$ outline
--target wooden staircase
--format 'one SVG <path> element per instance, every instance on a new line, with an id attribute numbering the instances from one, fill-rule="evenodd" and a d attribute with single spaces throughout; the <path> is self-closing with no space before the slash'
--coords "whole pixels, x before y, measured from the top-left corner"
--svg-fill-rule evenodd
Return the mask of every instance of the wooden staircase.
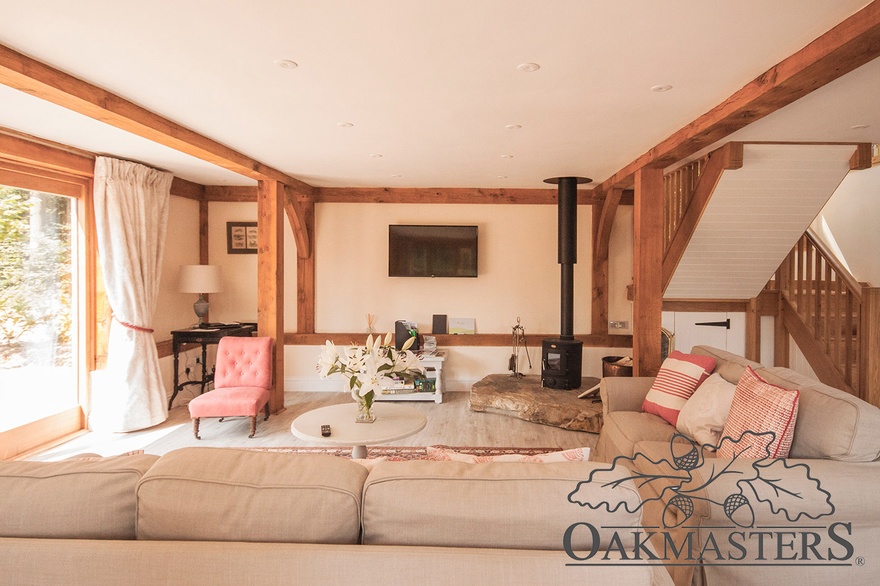
<path id="1" fill-rule="evenodd" d="M 786 258 L 765 289 L 779 294 L 779 324 L 796 343 L 821 381 L 866 399 L 880 390 L 874 387 L 880 348 L 876 340 L 880 326 L 880 289 L 857 282 L 812 230 L 808 230 Z M 782 347 L 776 351 L 778 361 L 788 361 L 780 352 L 787 352 L 787 341 L 780 340 Z"/>
<path id="2" fill-rule="evenodd" d="M 842 145 L 756 145 L 731 143 L 664 175 L 664 245 L 663 276 L 664 304 L 687 303 L 693 312 L 701 303 L 713 307 L 723 303 L 729 310 L 746 312 L 746 357 L 760 361 L 761 316 L 774 316 L 774 365 L 789 366 L 790 340 L 794 340 L 819 380 L 880 406 L 880 289 L 858 282 L 809 228 L 798 238 L 848 170 L 870 168 L 870 145 L 856 145 L 851 158 Z M 766 227 L 753 230 L 741 220 L 757 207 L 756 217 L 769 221 Z M 710 200 L 718 194 L 724 203 L 721 212 L 711 212 Z M 803 162 L 789 156 L 785 149 L 808 154 Z M 699 289 L 704 281 L 723 284 L 713 290 Z M 788 205 L 797 210 L 797 218 L 785 216 Z M 748 231 L 748 240 L 734 240 Z M 692 277 L 695 268 L 703 273 Z M 745 190 L 735 182 L 745 183 Z"/>

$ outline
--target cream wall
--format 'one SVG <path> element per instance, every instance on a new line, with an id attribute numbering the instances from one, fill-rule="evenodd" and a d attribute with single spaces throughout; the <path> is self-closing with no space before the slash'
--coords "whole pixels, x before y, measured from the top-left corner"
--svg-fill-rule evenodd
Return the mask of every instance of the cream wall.
<path id="1" fill-rule="evenodd" d="M 316 331 L 322 332 L 367 332 L 366 313 L 376 315 L 376 332 L 389 331 L 397 318 L 419 322 L 420 332 L 430 334 L 433 313 L 475 318 L 477 333 L 509 333 L 519 316 L 528 334 L 558 334 L 560 326 L 560 274 L 557 262 L 557 208 L 551 205 L 466 205 L 321 203 L 316 206 L 315 254 L 316 266 Z M 388 278 L 387 273 L 388 225 L 392 223 L 477 225 L 479 229 L 479 278 Z M 209 203 L 209 260 L 224 267 L 224 293 L 211 295 L 211 319 L 217 321 L 256 321 L 256 255 L 229 255 L 226 251 L 226 221 L 256 221 L 256 203 Z M 626 300 L 625 289 L 632 279 L 632 207 L 621 205 L 612 230 L 610 273 L 611 288 L 610 319 L 631 321 L 631 303 Z M 473 382 L 490 373 L 506 372 L 511 347 L 450 347 L 444 377 L 448 390 L 464 390 Z M 578 263 L 575 268 L 575 334 L 591 332 L 591 206 L 578 206 Z M 322 381 L 316 376 L 315 363 L 320 350 L 319 346 L 287 346 L 285 350 L 285 388 L 289 390 L 336 390 L 339 381 Z M 290 225 L 285 221 L 285 331 L 296 332 L 296 250 Z M 602 356 L 630 354 L 631 348 L 585 348 L 584 353 L 584 375 L 599 376 Z M 540 349 L 530 348 L 533 369 L 529 370 L 522 356 L 524 372 L 540 373 Z"/>
<path id="2" fill-rule="evenodd" d="M 185 264 L 199 264 L 199 203 L 194 200 L 175 196 L 171 196 L 166 240 L 161 272 L 161 276 L 156 313 L 153 325 L 155 341 L 163 341 L 171 338 L 170 331 L 194 324 L 197 319 L 191 306 L 196 299 L 193 295 L 177 292 L 179 266 Z M 170 397 L 173 381 L 173 361 L 171 357 L 160 358 L 160 368 L 167 393 Z"/>
<path id="3" fill-rule="evenodd" d="M 257 207 L 255 203 L 243 202 L 210 202 L 208 207 L 209 225 L 209 263 L 222 266 L 224 292 L 211 295 L 210 306 L 211 321 L 230 321 L 257 322 L 257 254 L 227 254 L 226 223 L 231 221 L 244 222 L 257 221 Z M 284 300 L 284 331 L 296 331 L 296 300 L 297 296 L 296 269 L 296 246 L 289 223 L 284 219 Z"/>
<path id="4" fill-rule="evenodd" d="M 880 206 L 876 205 L 880 197 L 880 164 L 869 169 L 849 172 L 823 209 L 819 217 L 824 217 L 846 261 L 857 280 L 870 283 L 874 286 L 880 286 L 880 257 L 877 253 L 880 248 Z"/>

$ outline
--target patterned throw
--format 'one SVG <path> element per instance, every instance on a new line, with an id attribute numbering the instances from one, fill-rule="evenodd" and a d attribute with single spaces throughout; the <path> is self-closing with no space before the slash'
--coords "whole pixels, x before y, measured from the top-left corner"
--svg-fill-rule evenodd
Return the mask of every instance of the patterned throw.
<path id="1" fill-rule="evenodd" d="M 477 457 L 491 457 L 516 454 L 527 455 L 534 455 L 545 454 L 559 451 L 559 447 L 522 448 L 516 447 L 453 447 L 440 445 L 431 447 L 437 449 L 448 450 Z M 368 454 L 369 458 L 384 458 L 390 461 L 419 460 L 428 460 L 427 447 L 405 446 L 368 446 Z M 258 448 L 245 448 L 249 450 L 301 454 L 323 454 L 351 458 L 351 448 L 341 447 L 262 447 Z"/>
<path id="2" fill-rule="evenodd" d="M 791 447 L 798 409 L 799 391 L 786 389 L 766 382 L 748 366 L 737 384 L 727 421 L 722 432 L 722 441 L 718 451 L 718 458 L 732 458 L 736 456 L 747 458 L 787 458 Z M 773 431 L 772 442 L 767 436 L 757 435 Z"/>
<path id="3" fill-rule="evenodd" d="M 660 416 L 674 427 L 677 423 L 678 417 L 682 408 L 700 384 L 712 373 L 716 365 L 714 358 L 698 355 L 685 354 L 674 350 L 663 363 L 657 376 L 642 405 L 642 411 Z"/>

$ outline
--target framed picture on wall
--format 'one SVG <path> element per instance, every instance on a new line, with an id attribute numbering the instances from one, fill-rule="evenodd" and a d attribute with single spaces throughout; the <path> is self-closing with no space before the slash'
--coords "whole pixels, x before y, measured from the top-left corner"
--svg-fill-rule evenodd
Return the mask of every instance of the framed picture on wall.
<path id="1" fill-rule="evenodd" d="M 227 254 L 257 254 L 257 222 L 227 222 Z"/>

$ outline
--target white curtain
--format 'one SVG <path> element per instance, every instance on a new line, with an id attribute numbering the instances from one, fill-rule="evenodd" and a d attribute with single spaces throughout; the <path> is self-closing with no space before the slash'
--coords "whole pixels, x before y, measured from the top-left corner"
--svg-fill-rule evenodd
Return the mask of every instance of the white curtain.
<path id="1" fill-rule="evenodd" d="M 156 306 L 166 234 L 172 175 L 136 163 L 98 156 L 95 167 L 94 201 L 99 253 L 105 279 L 108 301 L 113 313 L 109 336 L 106 371 L 93 378 L 92 406 L 90 424 L 93 429 L 109 431 L 130 431 L 151 427 L 167 419 L 166 393 L 162 381 L 152 327 Z"/>

